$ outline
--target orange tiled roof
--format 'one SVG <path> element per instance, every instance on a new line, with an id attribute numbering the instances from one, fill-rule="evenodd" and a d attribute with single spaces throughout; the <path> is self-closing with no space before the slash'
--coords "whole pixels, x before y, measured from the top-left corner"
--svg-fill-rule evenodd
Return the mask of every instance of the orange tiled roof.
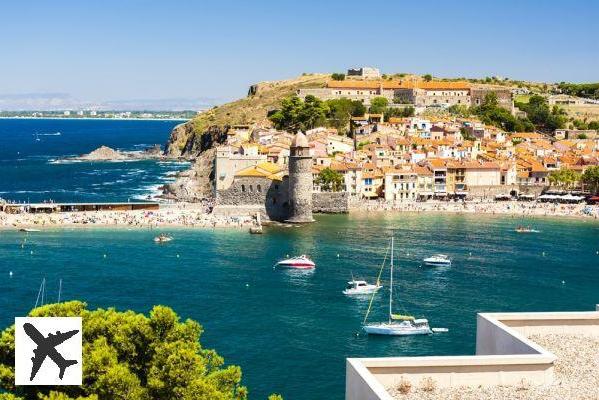
<path id="1" fill-rule="evenodd" d="M 386 89 L 413 89 L 436 90 L 467 90 L 471 88 L 471 86 L 468 82 L 462 81 L 449 82 L 443 81 L 432 81 L 428 82 L 424 81 L 411 81 L 405 80 L 383 81 L 366 81 L 350 80 L 338 81 L 332 80 L 327 83 L 327 88 L 338 89 L 355 89 L 376 90 L 381 88 Z"/>

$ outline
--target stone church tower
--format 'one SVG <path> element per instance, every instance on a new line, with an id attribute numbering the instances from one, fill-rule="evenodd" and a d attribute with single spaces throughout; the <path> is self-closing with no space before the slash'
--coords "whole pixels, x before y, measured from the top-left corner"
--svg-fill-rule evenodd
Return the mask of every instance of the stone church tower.
<path id="1" fill-rule="evenodd" d="M 308 141 L 305 135 L 299 130 L 292 142 L 290 147 L 289 168 L 289 195 L 290 213 L 287 222 L 294 223 L 306 223 L 313 222 L 312 211 L 312 197 L 313 187 L 312 164 L 312 158 Z"/>

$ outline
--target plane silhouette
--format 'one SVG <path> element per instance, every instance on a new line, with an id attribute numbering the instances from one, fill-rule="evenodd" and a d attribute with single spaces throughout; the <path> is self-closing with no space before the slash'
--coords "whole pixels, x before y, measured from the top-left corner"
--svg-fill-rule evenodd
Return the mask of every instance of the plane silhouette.
<path id="1" fill-rule="evenodd" d="M 46 338 L 30 323 L 25 323 L 23 326 L 24 330 L 29 337 L 37 344 L 37 348 L 33 350 L 35 356 L 31 358 L 33 365 L 30 380 L 31 382 L 39 370 L 46 357 L 48 357 L 60 368 L 59 377 L 62 380 L 65 371 L 67 367 L 78 363 L 76 360 L 67 360 L 54 348 L 79 332 L 78 330 L 74 330 L 63 333 L 57 331 L 54 335 L 50 333 Z"/>

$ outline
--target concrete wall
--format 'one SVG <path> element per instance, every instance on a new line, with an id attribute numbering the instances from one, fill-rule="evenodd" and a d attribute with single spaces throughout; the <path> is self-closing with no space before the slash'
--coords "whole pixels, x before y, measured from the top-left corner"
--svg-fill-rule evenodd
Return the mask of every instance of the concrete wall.
<path id="1" fill-rule="evenodd" d="M 349 213 L 349 192 L 313 192 L 312 196 L 313 201 L 312 203 L 314 213 Z"/>
<path id="2" fill-rule="evenodd" d="M 544 385 L 552 383 L 555 355 L 528 339 L 525 335 L 540 333 L 582 333 L 599 337 L 599 304 L 595 312 L 521 313 L 503 313 L 481 314 L 477 315 L 477 337 L 476 356 L 424 357 L 403 357 L 348 359 L 346 382 L 346 400 L 368 399 L 389 399 L 388 393 L 380 393 L 381 387 L 386 389 L 396 386 L 403 378 L 417 387 L 424 377 L 433 379 L 437 387 L 515 385 L 524 379 L 532 385 Z"/>

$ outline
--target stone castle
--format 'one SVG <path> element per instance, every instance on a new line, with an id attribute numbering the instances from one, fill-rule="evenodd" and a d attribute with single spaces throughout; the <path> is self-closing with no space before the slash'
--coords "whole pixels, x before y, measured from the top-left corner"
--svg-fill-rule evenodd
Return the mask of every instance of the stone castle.
<path id="1" fill-rule="evenodd" d="M 302 132 L 298 132 L 293 138 L 290 148 L 288 169 L 282 165 L 264 161 L 247 167 L 235 172 L 227 189 L 216 186 L 216 201 L 215 212 L 227 215 L 255 214 L 260 213 L 263 218 L 269 220 L 284 221 L 292 223 L 309 223 L 314 221 L 312 215 L 313 211 L 331 212 L 346 212 L 346 207 L 337 211 L 337 205 L 347 203 L 346 197 L 339 193 L 327 194 L 313 192 L 313 159 L 308 140 Z"/>

